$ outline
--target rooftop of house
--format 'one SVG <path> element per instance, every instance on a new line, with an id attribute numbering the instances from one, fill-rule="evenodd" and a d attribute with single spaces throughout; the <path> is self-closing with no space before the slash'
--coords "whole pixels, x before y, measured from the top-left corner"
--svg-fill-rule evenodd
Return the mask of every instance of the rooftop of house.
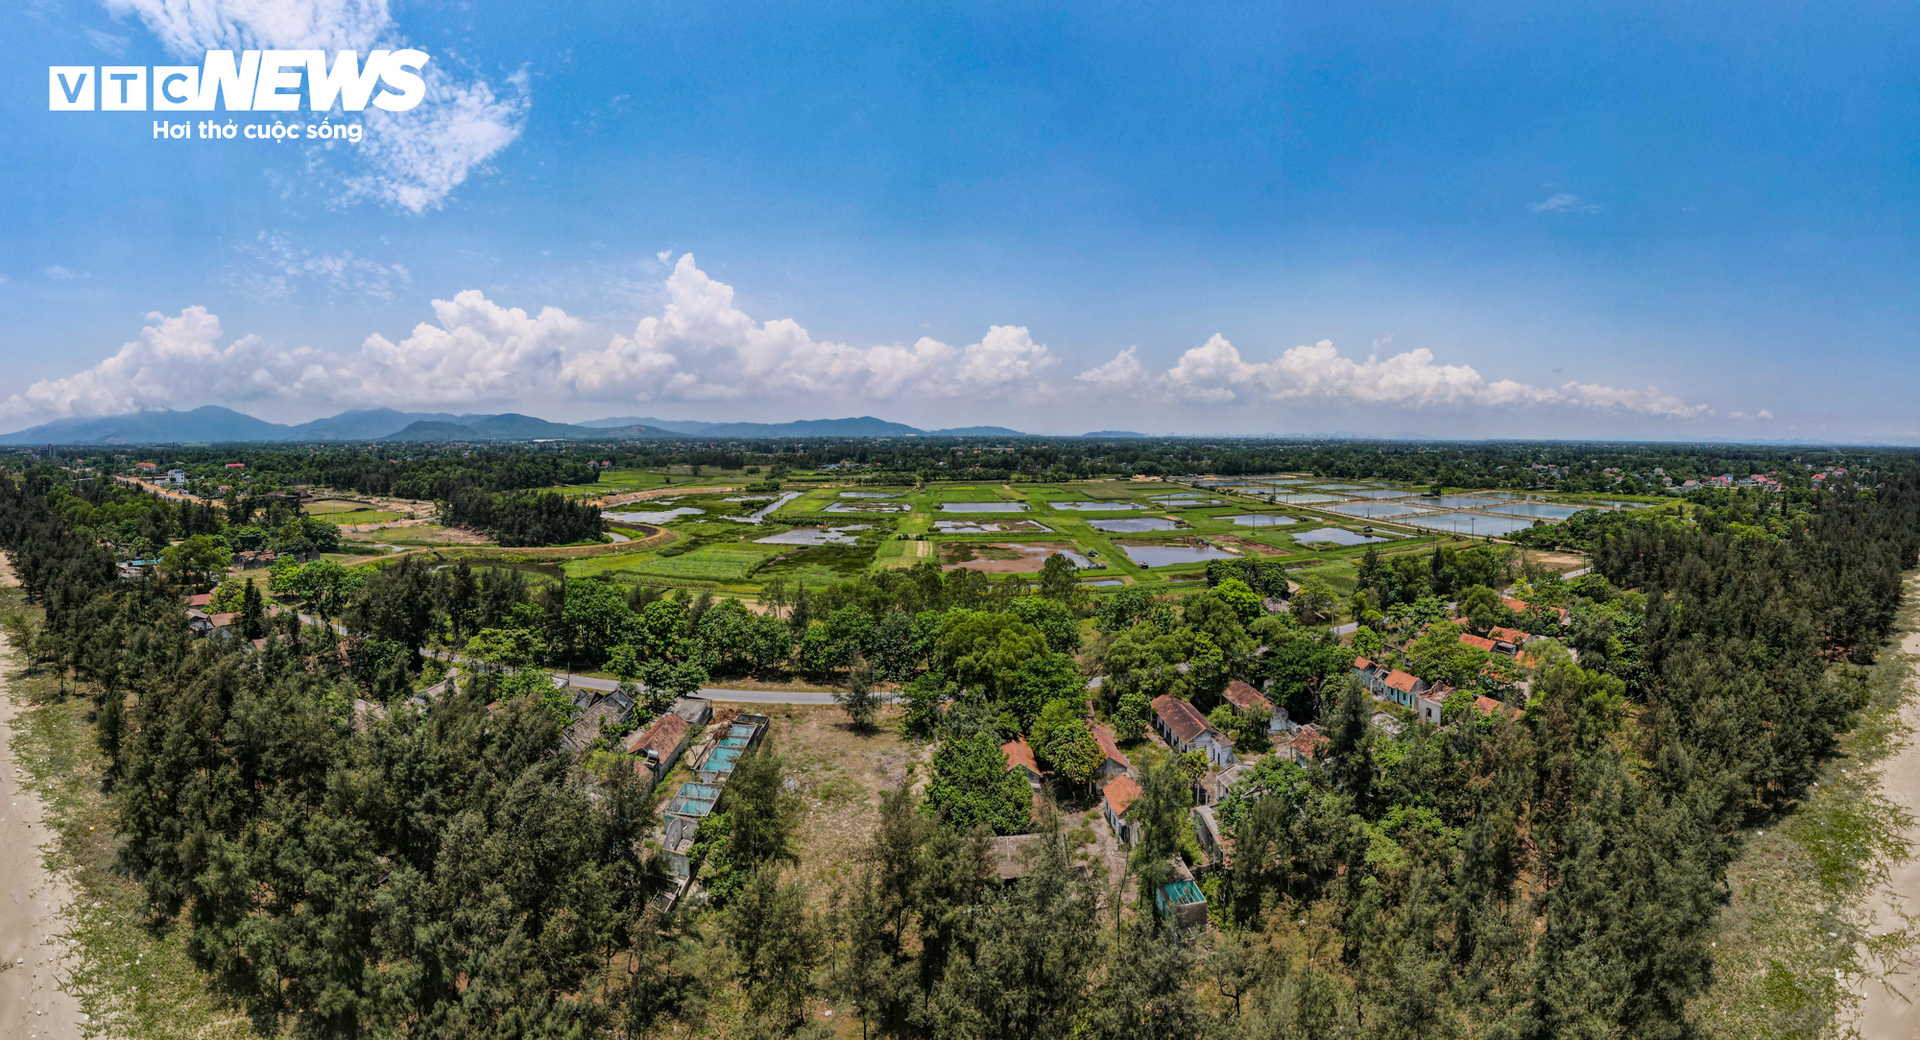
<path id="1" fill-rule="evenodd" d="M 1361 670 L 1370 670 L 1376 665 L 1372 660 L 1363 656 L 1361 657 L 1356 657 L 1354 663 L 1355 668 Z"/>
<path id="2" fill-rule="evenodd" d="M 1130 760 L 1118 747 L 1115 733 L 1111 727 L 1093 722 L 1089 727 L 1095 740 L 1108 760 L 1116 762 L 1126 769 L 1131 767 Z"/>
<path id="3" fill-rule="evenodd" d="M 1034 753 L 1023 735 L 1002 745 L 1002 750 L 1008 761 L 1008 769 L 1022 767 L 1036 775 L 1040 773 Z"/>
<path id="4" fill-rule="evenodd" d="M 1384 682 L 1387 687 L 1407 693 L 1412 693 L 1421 680 L 1409 673 L 1396 669 L 1389 673 Z"/>
<path id="5" fill-rule="evenodd" d="M 1108 782 L 1102 792 L 1104 799 L 1116 817 L 1124 817 L 1129 807 L 1142 793 L 1140 786 L 1130 777 L 1121 775 Z"/>
<path id="6" fill-rule="evenodd" d="M 1164 694 L 1152 701 L 1152 707 L 1172 733 L 1183 743 L 1191 743 L 1211 729 L 1204 717 L 1188 702 L 1168 694 Z"/>
<path id="7" fill-rule="evenodd" d="M 1233 680 L 1223 693 L 1226 699 L 1242 712 L 1272 712 L 1272 702 L 1250 684 L 1240 680 Z"/>
<path id="8" fill-rule="evenodd" d="M 1484 695 L 1476 697 L 1475 702 L 1476 707 L 1485 715 L 1491 716 L 1497 713 L 1512 718 L 1517 718 L 1524 713 L 1519 709 Z"/>
<path id="9" fill-rule="evenodd" d="M 1494 640 L 1469 633 L 1462 633 L 1459 637 L 1459 641 L 1463 644 L 1491 652 L 1495 645 Z"/>
<path id="10" fill-rule="evenodd" d="M 1287 742 L 1298 752 L 1309 757 L 1315 756 L 1321 747 L 1329 743 L 1331 739 L 1322 734 L 1312 723 L 1303 726 L 1288 738 Z"/>
<path id="11" fill-rule="evenodd" d="M 668 713 L 655 720 L 650 726 L 637 730 L 628 736 L 624 745 L 628 753 L 644 756 L 649 749 L 663 759 L 677 747 L 688 732 L 688 722 L 678 714 Z"/>
<path id="12" fill-rule="evenodd" d="M 1514 629 L 1496 626 L 1490 629 L 1489 634 L 1494 641 L 1513 643 L 1516 647 L 1523 644 L 1531 638 L 1528 633 Z"/>
<path id="13" fill-rule="evenodd" d="M 1039 834 L 1023 834 L 1019 835 L 1001 836 L 990 839 L 989 846 L 994 869 L 1004 882 L 1028 876 L 1030 872 L 1022 854 L 1026 848 L 1045 837 Z"/>
<path id="14" fill-rule="evenodd" d="M 240 615 L 236 612 L 209 614 L 208 619 L 215 628 L 227 627 L 236 623 Z"/>

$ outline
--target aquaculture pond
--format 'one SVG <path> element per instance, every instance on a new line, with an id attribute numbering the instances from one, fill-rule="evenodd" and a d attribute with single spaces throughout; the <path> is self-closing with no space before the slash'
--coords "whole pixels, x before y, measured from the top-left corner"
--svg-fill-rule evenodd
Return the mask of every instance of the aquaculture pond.
<path id="1" fill-rule="evenodd" d="M 942 512 L 957 513 L 1000 513 L 1025 511 L 1028 507 L 1025 503 L 1001 502 L 943 502 L 940 507 Z"/>
<path id="2" fill-rule="evenodd" d="M 1136 563 L 1144 567 L 1155 567 L 1189 563 L 1197 563 L 1218 559 L 1238 559 L 1236 554 L 1210 546 L 1156 545 L 1121 545 L 1122 550 Z"/>
<path id="3" fill-rule="evenodd" d="M 803 545 L 853 544 L 857 538 L 848 532 L 867 530 L 870 525 L 851 525 L 837 528 L 803 527 L 756 539 L 756 543 Z"/>
<path id="4" fill-rule="evenodd" d="M 1059 510 L 1088 512 L 1133 510 L 1143 507 L 1136 503 L 1108 501 L 1075 501 L 1073 502 L 1049 502 L 1050 507 Z"/>
<path id="5" fill-rule="evenodd" d="M 1364 501 L 1334 504 L 1325 506 L 1325 510 L 1362 518 L 1385 518 L 1425 512 L 1410 504 L 1395 502 Z"/>
<path id="6" fill-rule="evenodd" d="M 1239 525 L 1254 527 L 1280 526 L 1297 522 L 1295 517 L 1266 514 L 1241 514 L 1221 517 Z"/>
<path id="7" fill-rule="evenodd" d="M 703 515 L 706 510 L 693 507 L 677 507 L 666 510 L 642 511 L 603 512 L 603 517 L 612 520 L 633 523 L 658 524 L 666 523 L 682 516 Z"/>
<path id="8" fill-rule="evenodd" d="M 1323 528 L 1317 530 L 1296 534 L 1292 536 L 1296 542 L 1330 542 L 1342 545 L 1358 545 L 1390 541 L 1386 537 L 1364 535 L 1339 528 Z"/>
<path id="9" fill-rule="evenodd" d="M 1540 502 L 1503 502 L 1494 507 L 1501 513 L 1519 516 L 1557 520 L 1562 520 L 1570 517 L 1581 511 L 1583 507 L 1579 507 Z"/>
<path id="10" fill-rule="evenodd" d="M 1471 537 L 1504 535 L 1531 526 L 1532 520 L 1489 514 L 1463 513 L 1432 513 L 1406 519 L 1398 522 L 1423 528 L 1467 535 Z"/>
<path id="11" fill-rule="evenodd" d="M 1091 519 L 1086 522 L 1095 529 L 1111 533 L 1138 533 L 1177 530 L 1181 526 L 1175 521 L 1161 517 L 1139 517 L 1131 518 Z"/>

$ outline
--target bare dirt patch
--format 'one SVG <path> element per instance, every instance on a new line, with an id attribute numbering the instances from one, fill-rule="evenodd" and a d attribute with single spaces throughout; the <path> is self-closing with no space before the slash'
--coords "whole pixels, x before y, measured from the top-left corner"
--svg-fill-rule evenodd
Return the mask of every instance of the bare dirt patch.
<path id="1" fill-rule="evenodd" d="M 884 708 L 875 732 L 856 732 L 838 706 L 750 705 L 771 716 L 773 748 L 788 758 L 789 789 L 801 798 L 803 813 L 799 836 L 802 878 L 811 901 L 822 904 L 854 872 L 856 855 L 868 844 L 877 825 L 879 796 L 909 781 L 925 782 L 933 746 L 904 739 L 900 727 L 901 710 L 893 705 Z"/>
<path id="2" fill-rule="evenodd" d="M 1036 573 L 1043 569 L 1047 558 L 1055 554 L 1071 550 L 1071 546 L 1041 544 L 1027 545 L 1008 543 L 985 543 L 947 542 L 940 546 L 944 570 L 967 569 L 993 574 Z"/>
<path id="3" fill-rule="evenodd" d="M 1277 555 L 1290 555 L 1291 551 L 1260 543 L 1238 535 L 1214 535 L 1209 538 L 1215 545 L 1256 555 L 1270 556 Z"/>

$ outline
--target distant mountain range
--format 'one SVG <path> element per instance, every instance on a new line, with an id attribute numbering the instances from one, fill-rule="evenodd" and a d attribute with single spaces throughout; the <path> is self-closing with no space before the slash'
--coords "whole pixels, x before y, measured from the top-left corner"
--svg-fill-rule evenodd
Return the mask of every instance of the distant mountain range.
<path id="1" fill-rule="evenodd" d="M 486 414 L 411 413 L 390 409 L 355 410 L 297 425 L 274 424 L 215 405 L 187 411 L 158 410 L 105 417 L 64 419 L 0 436 L 0 445 L 344 441 L 348 440 L 453 441 L 563 439 L 652 439 L 682 437 L 710 439 L 919 436 L 984 437 L 1022 437 L 1026 435 L 1004 427 L 980 426 L 930 431 L 869 417 L 770 423 L 716 423 L 629 417 L 600 419 L 576 424 L 559 423 L 514 413 Z"/>
<path id="2" fill-rule="evenodd" d="M 648 417 L 612 417 L 578 423 L 583 427 L 599 429 L 644 426 L 679 434 L 713 438 L 748 438 L 882 436 L 1023 437 L 1028 435 L 1002 426 L 981 426 L 928 430 L 869 417 L 822 420 L 805 420 L 783 423 L 758 423 L 744 422 L 718 423 L 688 420 L 664 420 Z"/>

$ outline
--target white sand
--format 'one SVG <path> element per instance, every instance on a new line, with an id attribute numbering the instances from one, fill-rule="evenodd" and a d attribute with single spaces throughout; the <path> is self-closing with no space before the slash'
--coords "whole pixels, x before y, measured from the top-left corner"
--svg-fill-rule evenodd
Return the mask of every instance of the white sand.
<path id="1" fill-rule="evenodd" d="M 65 930 L 61 915 L 72 895 L 66 880 L 46 870 L 39 846 L 53 839 L 43 823 L 40 799 L 24 789 L 11 752 L 12 722 L 19 710 L 7 692 L 4 673 L 12 668 L 4 634 L 0 634 L 0 719 L 0 885 L 7 897 L 0 904 L 0 958 L 9 966 L 0 971 L 0 1036 L 10 1040 L 64 1040 L 82 1037 L 82 1015 L 77 1001 L 60 987 L 68 972 L 59 935 Z M 0 584 L 13 585 L 12 571 L 0 555 Z"/>

